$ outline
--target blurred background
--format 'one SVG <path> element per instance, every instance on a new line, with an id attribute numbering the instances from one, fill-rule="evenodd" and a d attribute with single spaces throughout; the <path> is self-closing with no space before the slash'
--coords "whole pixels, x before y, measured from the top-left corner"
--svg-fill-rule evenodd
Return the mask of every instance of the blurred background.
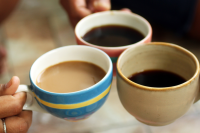
<path id="1" fill-rule="evenodd" d="M 15 75 L 19 77 L 21 81 L 21 84 L 30 84 L 29 79 L 29 70 L 34 61 L 40 56 L 51 49 L 67 45 L 75 45 L 74 31 L 69 22 L 67 15 L 59 4 L 59 0 L 22 0 L 15 10 L 3 24 L 0 28 L 0 44 L 6 48 L 8 54 L 7 63 L 7 70 L 0 78 L 0 83 L 7 83 L 11 77 Z M 114 77 L 112 89 L 106 102 L 98 111 L 89 118 L 83 121 L 77 122 L 69 122 L 50 115 L 36 112 L 33 113 L 33 121 L 28 133 L 189 133 L 187 132 L 195 133 L 199 133 L 200 129 L 200 102 L 194 104 L 186 114 L 170 125 L 158 127 L 148 126 L 139 122 L 124 109 L 119 100 L 116 88 L 116 82 Z M 153 26 L 153 41 L 158 41 L 174 43 L 182 46 L 191 51 L 200 59 L 200 42 L 181 36 L 179 36 L 170 31 L 165 30 L 159 27 Z"/>

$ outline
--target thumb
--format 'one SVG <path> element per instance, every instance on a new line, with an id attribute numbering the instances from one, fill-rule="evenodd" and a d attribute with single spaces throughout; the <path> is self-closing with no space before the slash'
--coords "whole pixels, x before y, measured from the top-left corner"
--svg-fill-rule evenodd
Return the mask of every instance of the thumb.
<path id="1" fill-rule="evenodd" d="M 111 9 L 111 5 L 110 0 L 91 0 L 89 4 L 91 6 L 89 6 L 93 12 L 97 12 L 110 10 Z"/>
<path id="2" fill-rule="evenodd" d="M 0 84 L 0 96 L 5 95 L 13 95 L 16 91 L 20 83 L 20 81 L 18 77 L 17 76 L 13 76 L 9 82 L 5 84 Z"/>
<path id="3" fill-rule="evenodd" d="M 132 11 L 131 10 L 127 8 L 124 8 L 119 11 L 122 11 L 128 13 L 132 13 Z"/>

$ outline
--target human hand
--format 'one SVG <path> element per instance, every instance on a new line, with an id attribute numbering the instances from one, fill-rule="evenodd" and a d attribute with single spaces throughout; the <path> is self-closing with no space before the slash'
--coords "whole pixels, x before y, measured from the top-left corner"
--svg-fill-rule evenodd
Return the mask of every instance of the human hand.
<path id="1" fill-rule="evenodd" d="M 123 8 L 119 11 L 128 12 L 126 13 L 131 13 L 133 12 L 129 9 L 127 8 Z"/>
<path id="2" fill-rule="evenodd" d="M 5 120 L 6 127 L 7 133 L 26 133 L 28 130 L 31 124 L 32 120 L 32 111 L 22 111 L 23 105 L 25 104 L 26 98 L 26 93 L 23 92 L 15 93 L 20 83 L 20 81 L 18 77 L 14 76 L 7 84 L 1 84 L 0 87 L 0 119 L 4 118 Z M 2 120 L 0 120 L 0 133 L 4 133 Z"/>
<path id="3" fill-rule="evenodd" d="M 85 17 L 86 16 L 96 12 L 105 11 L 110 10 L 111 7 L 110 0 L 60 0 L 60 2 L 63 7 L 68 14 L 70 21 L 73 27 L 75 27 L 79 20 Z"/>

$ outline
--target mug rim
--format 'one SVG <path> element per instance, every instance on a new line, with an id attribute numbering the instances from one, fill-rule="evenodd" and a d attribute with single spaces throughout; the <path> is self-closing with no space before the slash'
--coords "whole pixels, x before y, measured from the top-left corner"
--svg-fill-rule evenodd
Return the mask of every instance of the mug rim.
<path id="1" fill-rule="evenodd" d="M 116 76 L 119 76 L 124 80 L 131 85 L 132 85 L 144 90 L 155 91 L 163 91 L 175 89 L 178 89 L 186 85 L 187 85 L 193 81 L 199 74 L 199 62 L 197 58 L 193 53 L 186 49 L 178 45 L 172 43 L 162 42 L 152 42 L 148 43 L 144 43 L 138 46 L 133 46 L 127 49 L 121 53 L 117 61 L 116 65 L 117 69 L 115 70 L 117 70 L 117 74 L 119 75 Z M 121 70 L 119 65 L 120 63 L 120 61 L 122 57 L 126 52 L 130 51 L 136 47 L 144 46 L 147 45 L 162 45 L 172 47 L 179 50 L 180 51 L 184 52 L 186 54 L 191 57 L 194 62 L 195 62 L 196 68 L 195 72 L 192 77 L 188 80 L 178 85 L 167 87 L 151 87 L 142 85 L 134 82 L 129 79 L 125 76 L 124 75 Z"/>
<path id="2" fill-rule="evenodd" d="M 55 94 L 58 95 L 62 96 L 65 95 L 63 96 L 69 95 L 73 95 L 78 93 L 81 94 L 91 90 L 92 89 L 94 89 L 99 86 L 109 78 L 110 74 L 112 74 L 113 69 L 112 62 L 109 56 L 103 51 L 97 48 L 92 47 L 83 45 L 66 45 L 68 46 L 64 46 L 53 49 L 43 54 L 35 60 L 30 69 L 29 74 L 29 80 L 30 78 L 32 85 L 33 83 L 35 87 L 41 91 L 48 94 L 55 95 Z M 108 71 L 107 71 L 105 76 L 98 82 L 95 84 L 91 86 L 86 88 L 79 91 L 70 92 L 66 93 L 59 93 L 47 91 L 42 89 L 38 86 L 36 84 L 32 79 L 31 77 L 31 73 L 33 65 L 39 60 L 40 60 L 40 58 L 49 54 L 51 54 L 58 50 L 63 48 L 67 48 L 68 47 L 85 47 L 93 49 L 98 51 L 105 55 L 105 56 L 108 60 L 109 62 L 109 66 Z M 106 87 L 105 91 L 107 89 Z"/>
<path id="3" fill-rule="evenodd" d="M 75 35 L 80 41 L 89 46 L 95 47 L 97 48 L 101 48 L 113 50 L 118 49 L 116 50 L 121 49 L 125 49 L 131 46 L 132 45 L 140 44 L 143 43 L 150 38 L 151 38 L 152 32 L 152 28 L 149 22 L 143 17 L 137 14 L 132 12 L 130 13 L 129 13 L 122 11 L 114 10 L 110 10 L 112 11 L 105 11 L 94 13 L 83 18 L 79 21 L 75 27 Z M 148 32 L 143 39 L 135 43 L 123 46 L 108 47 L 95 45 L 84 40 L 78 35 L 78 31 L 77 31 L 80 26 L 79 26 L 82 21 L 86 21 L 89 18 L 96 16 L 98 16 L 106 14 L 109 14 L 112 13 L 122 14 L 126 16 L 130 16 L 135 17 L 141 20 L 145 23 L 148 28 L 149 31 Z"/>

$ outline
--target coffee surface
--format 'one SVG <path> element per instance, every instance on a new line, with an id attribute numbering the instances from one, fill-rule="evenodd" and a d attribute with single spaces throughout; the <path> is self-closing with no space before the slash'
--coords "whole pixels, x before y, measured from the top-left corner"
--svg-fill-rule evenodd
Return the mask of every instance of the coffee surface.
<path id="1" fill-rule="evenodd" d="M 130 80 L 134 82 L 145 86 L 154 87 L 167 87 L 174 86 L 184 83 L 186 80 L 180 76 L 174 73 L 168 72 L 169 71 L 155 70 L 147 70 L 149 71 L 145 71 L 134 74 L 128 78 L 130 79 Z"/>
<path id="2" fill-rule="evenodd" d="M 105 76 L 106 72 L 101 68 L 91 63 L 86 62 L 82 61 L 66 61 L 68 62 L 63 62 L 49 67 L 46 69 L 39 75 L 38 76 L 36 83 L 41 89 L 51 92 L 60 93 L 66 93 L 78 91 L 85 89 L 97 83 L 98 82 Z"/>
<path id="3" fill-rule="evenodd" d="M 82 37 L 83 39 L 84 40 L 92 44 L 93 44 L 101 46 L 113 47 L 118 46 L 123 46 L 133 44 L 137 42 L 138 42 L 144 38 L 144 35 L 135 29 L 124 26 L 114 25 L 105 25 L 107 26 L 96 27 L 92 29 L 88 32 Z"/>

